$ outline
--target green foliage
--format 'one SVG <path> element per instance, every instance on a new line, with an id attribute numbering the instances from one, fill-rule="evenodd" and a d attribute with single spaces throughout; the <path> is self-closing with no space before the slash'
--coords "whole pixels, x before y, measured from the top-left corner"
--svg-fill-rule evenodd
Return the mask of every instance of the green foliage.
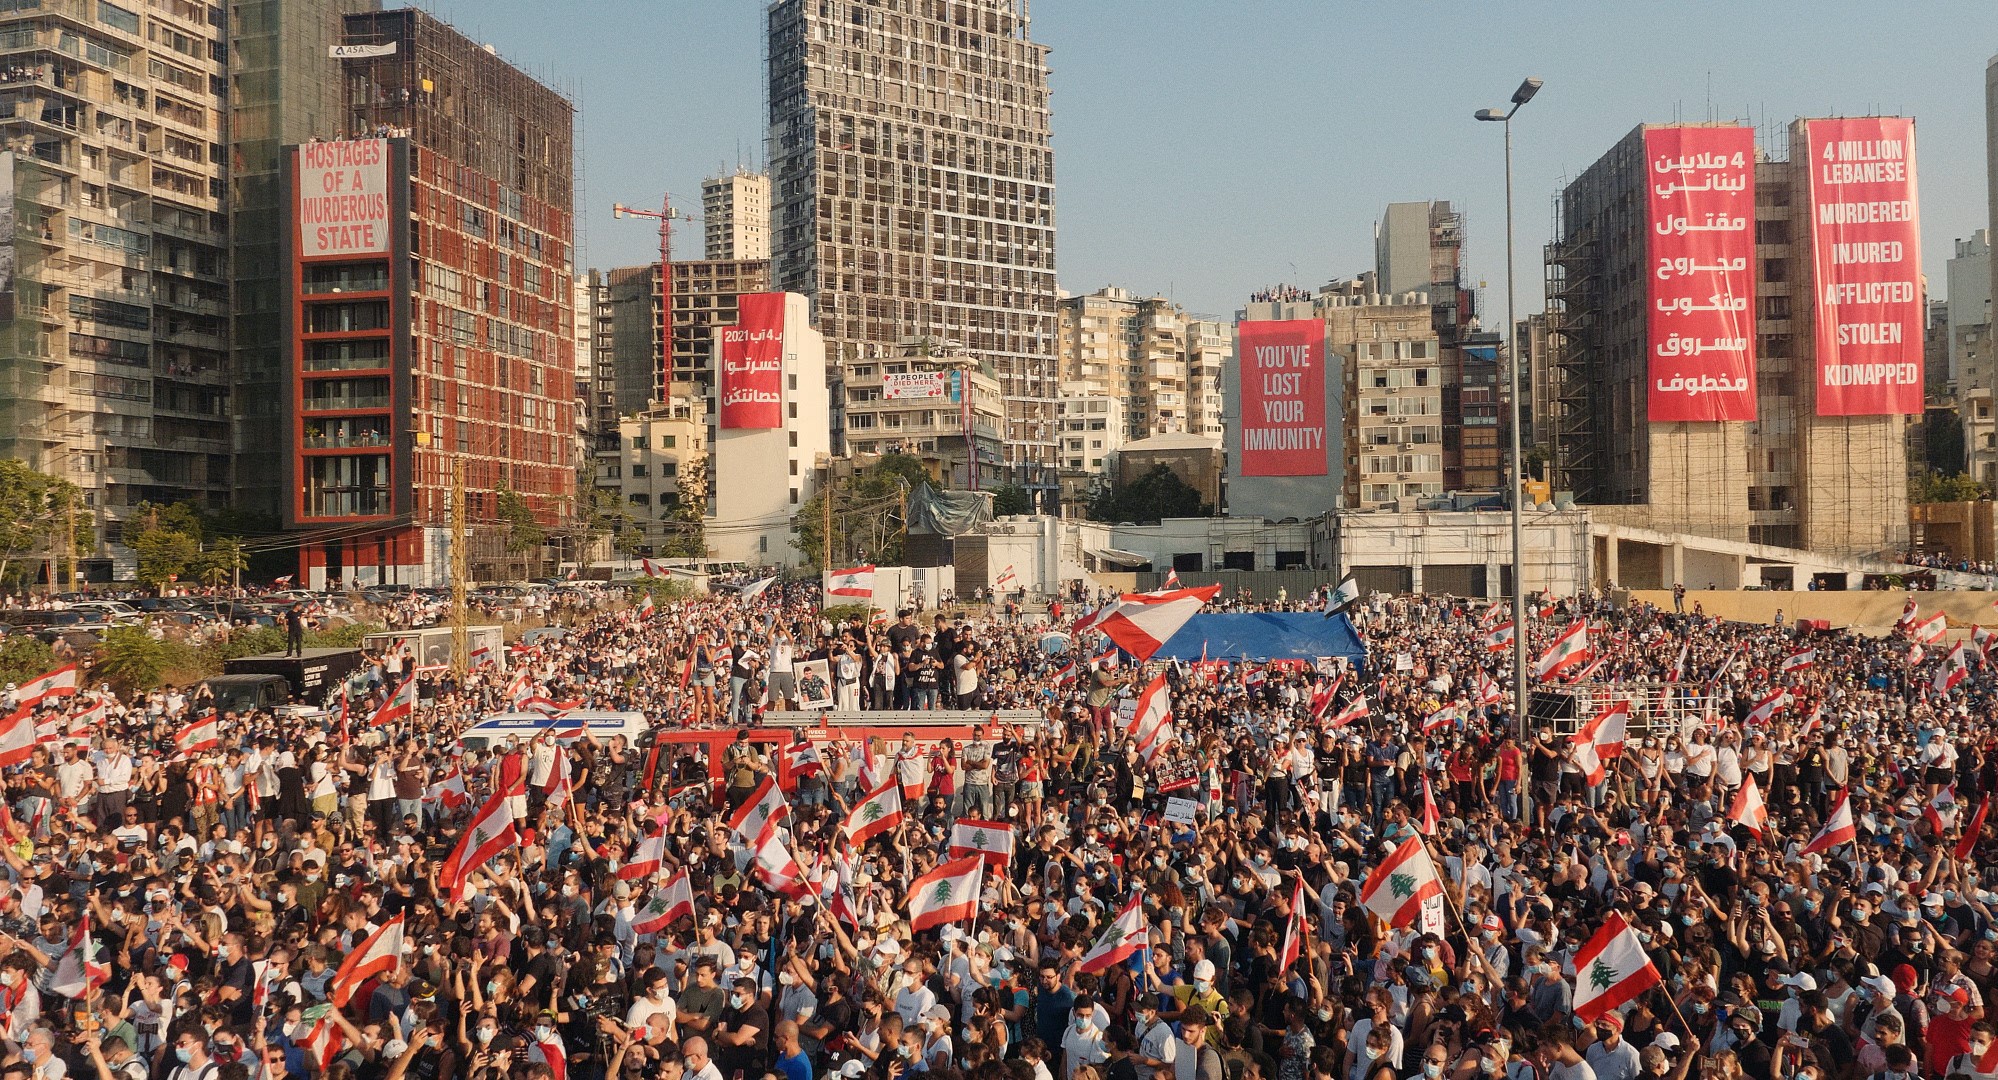
<path id="1" fill-rule="evenodd" d="M 869 609 L 866 605 L 856 604 L 838 604 L 822 608 L 822 617 L 831 622 L 837 627 L 856 621 L 864 622 L 868 616 Z"/>
<path id="2" fill-rule="evenodd" d="M 902 560 L 906 537 L 905 496 L 915 485 L 930 479 L 920 460 L 907 454 L 888 454 L 857 474 L 837 480 L 832 502 L 833 560 L 837 567 L 865 562 L 894 566 Z M 825 493 L 822 489 L 804 504 L 792 520 L 793 543 L 813 569 L 820 569 L 824 554 Z"/>
<path id="3" fill-rule="evenodd" d="M 233 537 L 226 537 L 217 540 L 195 559 L 196 574 L 203 583 L 212 586 L 234 584 L 238 579 L 238 575 L 248 567 L 248 558 L 240 540 Z"/>
<path id="4" fill-rule="evenodd" d="M 193 667 L 195 662 L 186 646 L 163 639 L 154 639 L 143 627 L 117 626 L 106 630 L 92 662 L 92 677 L 111 683 L 120 693 L 139 692 L 154 689 L 160 685 L 162 675 L 172 667 Z"/>
<path id="5" fill-rule="evenodd" d="M 695 455 L 680 463 L 676 479 L 677 495 L 674 502 L 662 517 L 668 531 L 658 553 L 667 558 L 707 558 L 708 552 L 705 537 L 705 517 L 710 496 L 707 458 Z"/>
<path id="6" fill-rule="evenodd" d="M 88 549 L 94 538 L 90 513 L 82 507 L 80 490 L 73 484 L 33 469 L 20 459 L 0 459 L 0 579 L 34 573 L 32 563 L 53 554 L 64 557 L 69 553 L 63 542 L 64 529 L 72 520 L 76 527 L 71 539 L 79 551 Z"/>
<path id="7" fill-rule="evenodd" d="M 1091 501 L 1087 511 L 1093 520 L 1109 522 L 1130 522 L 1138 524 L 1158 524 L 1163 518 L 1212 516 L 1213 505 L 1203 503 L 1199 492 L 1162 463 L 1129 485 L 1100 491 Z"/>
<path id="8" fill-rule="evenodd" d="M 1917 504 L 1974 501 L 1991 497 L 1991 492 L 1986 486 L 1968 473 L 1949 476 L 1933 471 L 1927 471 L 1909 480 L 1909 501 Z"/>
<path id="9" fill-rule="evenodd" d="M 51 647 L 32 634 L 16 633 L 0 639 L 0 681 L 19 683 L 46 673 L 59 666 Z"/>
<path id="10" fill-rule="evenodd" d="M 648 593 L 653 597 L 655 604 L 663 607 L 670 602 L 692 598 L 696 595 L 693 585 L 684 579 L 673 577 L 642 579 L 633 582 L 632 603 L 637 604 L 639 595 Z"/>
<path id="11" fill-rule="evenodd" d="M 995 516 L 1020 515 L 1030 515 L 1036 512 L 1032 495 L 1025 489 L 1017 485 L 1007 485 L 1000 488 L 994 493 L 993 512 Z"/>
<path id="12" fill-rule="evenodd" d="M 545 531 L 536 519 L 524 496 L 510 489 L 502 488 L 496 494 L 496 512 L 500 523 L 506 526 L 506 548 L 511 554 L 520 555 L 539 548 L 546 539 Z"/>

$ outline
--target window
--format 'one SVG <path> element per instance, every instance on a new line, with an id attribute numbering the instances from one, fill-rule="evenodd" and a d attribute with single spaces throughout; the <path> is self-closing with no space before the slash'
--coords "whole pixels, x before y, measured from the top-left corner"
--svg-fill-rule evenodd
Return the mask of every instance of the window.
<path id="1" fill-rule="evenodd" d="M 663 435 L 661 445 L 663 449 L 672 449 L 676 448 L 677 442 L 677 436 L 673 435 Z M 795 446 L 795 433 L 793 438 Z"/>
<path id="2" fill-rule="evenodd" d="M 140 21 L 137 13 L 109 3 L 104 0 L 98 0 L 98 19 L 106 25 L 136 36 L 140 31 Z"/>
<path id="3" fill-rule="evenodd" d="M 630 448 L 642 450 L 648 448 L 649 444 L 649 436 L 642 435 L 632 436 L 630 443 Z"/>
<path id="4" fill-rule="evenodd" d="M 649 474 L 649 465 L 645 463 L 633 463 L 631 467 L 630 475 L 635 478 L 647 477 Z"/>
<path id="5" fill-rule="evenodd" d="M 634 505 L 649 506 L 651 501 L 649 494 L 643 493 L 632 493 L 629 497 L 630 503 Z"/>

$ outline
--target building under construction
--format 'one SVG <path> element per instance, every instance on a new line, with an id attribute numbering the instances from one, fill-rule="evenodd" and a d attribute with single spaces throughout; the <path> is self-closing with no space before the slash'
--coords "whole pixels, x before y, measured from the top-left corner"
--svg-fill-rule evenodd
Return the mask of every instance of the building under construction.
<path id="1" fill-rule="evenodd" d="M 1819 416 L 1815 405 L 1814 288 L 1809 168 L 1801 119 L 1789 127 L 1783 146 L 1758 149 L 1754 169 L 1753 422 L 1651 422 L 1648 415 L 1648 325 L 1654 290 L 1647 207 L 1650 172 L 1641 125 L 1559 193 L 1554 242 L 1546 248 L 1548 389 L 1535 388 L 1536 443 L 1551 431 L 1553 488 L 1572 492 L 1579 503 L 1631 507 L 1626 524 L 1829 554 L 1861 555 L 1900 551 L 1908 532 L 1903 415 Z M 1727 123 L 1677 126 L 1737 127 Z"/>
<path id="2" fill-rule="evenodd" d="M 833 5 L 811 0 L 774 0 L 767 10 L 768 146 L 773 187 L 776 288 L 809 296 L 831 357 L 863 357 L 905 340 L 955 341 L 995 372 L 1005 396 L 1007 475 L 990 481 L 1055 488 L 1057 374 L 1053 154 L 1049 141 L 1048 47 L 1030 39 L 1027 0 L 907 0 Z"/>
<path id="3" fill-rule="evenodd" d="M 505 533 L 521 507 L 541 526 L 554 526 L 571 512 L 577 476 L 570 449 L 575 429 L 573 293 L 573 106 L 566 98 L 420 10 L 348 14 L 343 24 L 343 129 L 287 150 L 283 264 L 286 277 L 283 331 L 293 366 L 283 415 L 290 465 L 284 508 L 287 526 L 301 531 L 299 582 L 443 584 L 452 578 L 450 533 L 459 508 L 472 528 L 472 574 L 522 571 L 497 565 Z"/>

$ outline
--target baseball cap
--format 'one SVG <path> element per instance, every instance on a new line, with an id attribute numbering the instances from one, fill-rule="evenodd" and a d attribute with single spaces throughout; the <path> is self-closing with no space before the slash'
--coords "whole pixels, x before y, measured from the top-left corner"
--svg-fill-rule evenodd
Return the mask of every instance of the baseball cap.
<path id="1" fill-rule="evenodd" d="M 1802 992 L 1815 991 L 1818 987 L 1813 976 L 1805 972 L 1800 972 L 1777 980 L 1780 985 L 1793 987 Z"/>
<path id="2" fill-rule="evenodd" d="M 1196 980 L 1212 980 L 1217 972 L 1211 960 L 1201 959 L 1194 967 L 1193 975 Z M 1206 1021 L 1203 1016 L 1203 1023 Z"/>
<path id="3" fill-rule="evenodd" d="M 1670 1051 L 1680 1049 L 1681 1041 L 1677 1035 L 1668 1031 L 1655 1034 L 1652 1039 L 1651 1045 L 1662 1050 Z"/>

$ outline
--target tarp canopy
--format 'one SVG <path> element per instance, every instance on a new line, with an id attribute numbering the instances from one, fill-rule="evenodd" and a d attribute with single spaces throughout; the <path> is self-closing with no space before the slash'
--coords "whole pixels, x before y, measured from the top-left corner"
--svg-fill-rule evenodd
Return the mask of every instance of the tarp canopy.
<path id="1" fill-rule="evenodd" d="M 1308 662 L 1319 657 L 1343 657 L 1356 667 L 1365 665 L 1365 649 L 1347 616 L 1340 614 L 1328 618 L 1317 612 L 1196 614 L 1152 658 L 1197 661 L 1204 656 L 1210 660 L 1249 660 L 1300 659 Z"/>
<path id="2" fill-rule="evenodd" d="M 920 483 L 909 495 L 907 528 L 910 533 L 939 535 L 953 537 L 968 532 L 991 520 L 991 500 L 988 493 L 955 491 L 939 492 L 927 483 Z"/>

